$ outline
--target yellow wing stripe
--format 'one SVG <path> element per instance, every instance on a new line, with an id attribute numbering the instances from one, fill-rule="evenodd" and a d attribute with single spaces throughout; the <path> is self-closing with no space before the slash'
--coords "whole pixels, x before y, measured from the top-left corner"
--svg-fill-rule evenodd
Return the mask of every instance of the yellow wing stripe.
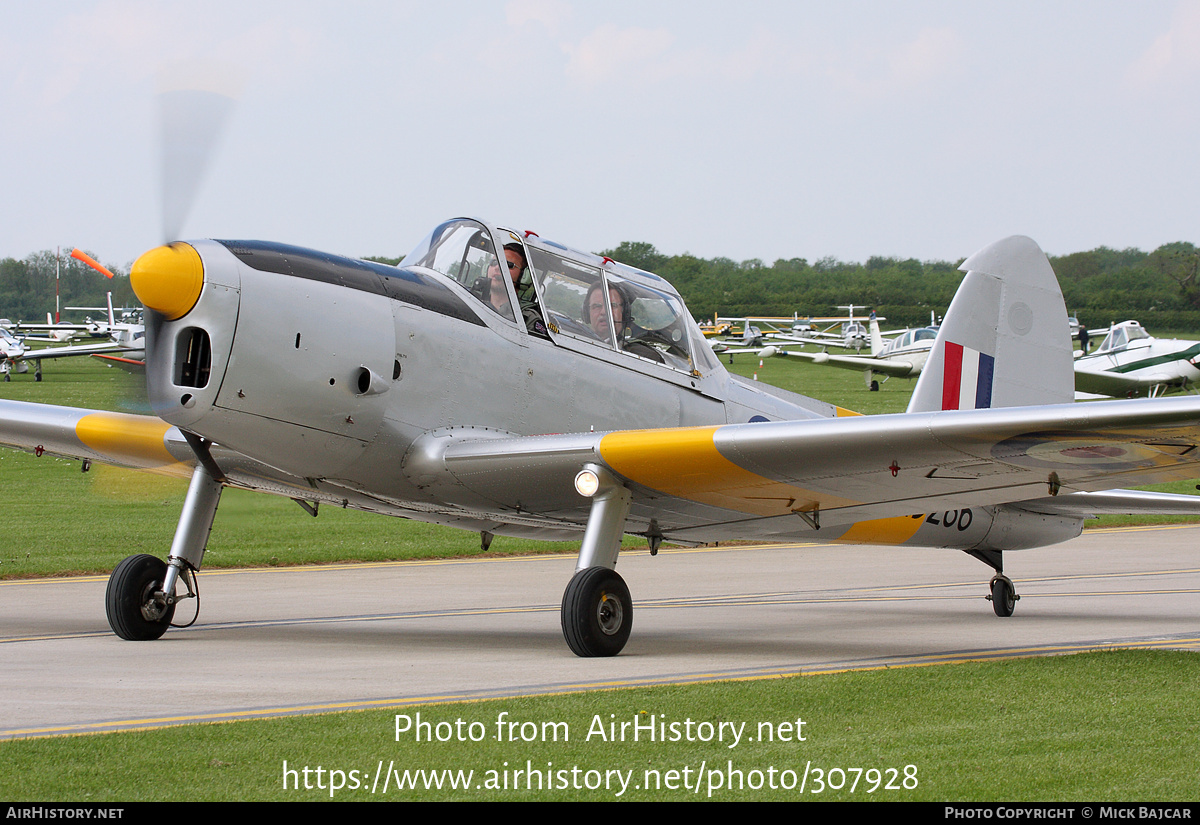
<path id="1" fill-rule="evenodd" d="M 840 542 L 882 544 L 903 544 L 913 537 L 924 521 L 924 515 L 916 517 L 906 516 L 872 520 L 856 523 L 836 541 Z"/>
<path id="2" fill-rule="evenodd" d="M 94 413 L 83 416 L 77 423 L 75 429 L 76 435 L 85 446 L 103 455 L 123 458 L 151 466 L 178 463 L 165 447 L 165 435 L 171 426 L 156 418 L 116 413 Z"/>
<path id="3" fill-rule="evenodd" d="M 721 455 L 713 440 L 719 426 L 660 430 L 640 430 L 611 433 L 602 438 L 600 444 L 601 457 L 608 466 L 626 478 L 657 491 L 699 503 L 764 516 L 782 515 L 792 512 L 852 505 L 858 502 L 800 488 L 766 478 L 743 468 Z"/>

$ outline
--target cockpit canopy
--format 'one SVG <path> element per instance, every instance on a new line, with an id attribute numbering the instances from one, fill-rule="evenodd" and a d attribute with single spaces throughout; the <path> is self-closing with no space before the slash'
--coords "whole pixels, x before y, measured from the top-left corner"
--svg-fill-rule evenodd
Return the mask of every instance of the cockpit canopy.
<path id="1" fill-rule="evenodd" d="M 601 354 L 614 351 L 694 376 L 720 368 L 674 287 L 658 276 L 594 255 L 542 240 L 535 235 L 494 227 L 473 219 L 455 219 L 438 226 L 400 263 L 400 267 L 430 269 L 458 283 L 499 317 L 562 346 Z"/>
<path id="2" fill-rule="evenodd" d="M 1131 320 L 1111 327 L 1108 333 L 1094 353 L 1105 352 L 1122 349 L 1134 341 L 1151 339 L 1149 335 L 1141 326 L 1139 322 Z"/>
<path id="3" fill-rule="evenodd" d="M 897 337 L 891 347 L 892 350 L 899 350 L 905 348 L 922 341 L 932 341 L 936 339 L 938 330 L 932 327 L 927 327 L 914 330 L 910 330 Z"/>

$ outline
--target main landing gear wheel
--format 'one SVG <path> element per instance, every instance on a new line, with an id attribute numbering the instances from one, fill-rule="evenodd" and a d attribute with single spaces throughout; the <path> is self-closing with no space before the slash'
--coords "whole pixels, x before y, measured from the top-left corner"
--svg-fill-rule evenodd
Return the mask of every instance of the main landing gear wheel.
<path id="1" fill-rule="evenodd" d="M 629 638 L 632 625 L 632 601 L 627 587 L 620 575 L 610 569 L 602 567 L 592 567 L 577 572 L 570 581 L 564 594 L 561 611 L 561 622 L 565 638 L 570 649 L 580 657 L 614 656 L 621 651 Z"/>
<path id="2" fill-rule="evenodd" d="M 1015 607 L 1015 602 L 1019 600 L 1020 596 L 1016 594 L 1012 581 L 1005 576 L 997 575 L 990 581 L 991 594 L 988 598 L 992 601 L 994 612 L 999 617 L 1012 617 Z"/>
<path id="3" fill-rule="evenodd" d="M 170 625 L 176 605 L 167 603 L 162 596 L 155 597 L 155 592 L 161 589 L 167 570 L 167 564 L 153 555 L 140 554 L 127 557 L 116 567 L 109 579 L 105 597 L 107 618 L 111 628 L 120 638 L 133 641 L 153 640 L 162 636 Z"/>

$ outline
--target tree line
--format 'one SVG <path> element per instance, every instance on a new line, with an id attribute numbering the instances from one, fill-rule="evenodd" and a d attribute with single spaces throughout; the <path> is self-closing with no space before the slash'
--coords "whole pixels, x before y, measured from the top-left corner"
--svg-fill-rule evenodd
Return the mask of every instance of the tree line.
<path id="1" fill-rule="evenodd" d="M 665 255 L 649 243 L 627 241 L 598 254 L 663 276 L 679 290 L 693 315 L 702 320 L 717 314 L 733 316 L 817 316 L 838 314 L 837 305 L 851 303 L 872 307 L 893 326 L 928 324 L 931 311 L 943 315 L 962 278 L 957 262 L 874 256 L 859 264 L 826 257 L 811 263 L 804 258 L 778 259 L 769 265 L 756 258 L 739 262 L 723 257 L 704 259 L 689 254 Z M 1116 250 L 1106 247 L 1049 258 L 1063 291 L 1068 309 L 1092 329 L 1134 317 L 1153 332 L 1200 331 L 1200 250 L 1189 242 L 1174 242 L 1147 253 L 1137 249 Z M 0 317 L 39 323 L 55 306 L 56 255 L 45 250 L 22 259 L 0 258 Z M 61 305 L 104 306 L 105 292 L 112 291 L 115 306 L 138 306 L 125 271 L 109 266 L 116 276 L 110 281 L 79 262 L 64 255 L 57 260 Z M 374 258 L 396 264 L 397 258 Z"/>
<path id="2" fill-rule="evenodd" d="M 696 318 L 710 318 L 716 313 L 729 316 L 839 315 L 835 307 L 850 303 L 866 305 L 887 318 L 890 327 L 928 324 L 931 310 L 940 317 L 945 312 L 964 274 L 957 269 L 961 263 L 873 256 L 863 263 L 845 262 L 829 256 L 811 263 L 803 258 L 780 259 L 769 265 L 757 259 L 738 262 L 727 258 L 700 259 L 687 253 L 668 256 L 646 242 L 625 242 L 601 253 L 621 262 L 659 274 L 676 286 Z M 1200 251 L 1192 243 L 1178 242 L 1164 245 L 1149 253 L 1136 249 L 1113 250 L 1107 247 L 1050 258 L 1069 311 L 1092 329 L 1133 318 L 1155 331 L 1200 331 Z"/>
<path id="3" fill-rule="evenodd" d="M 16 322 L 45 323 L 46 313 L 55 311 L 56 270 L 60 306 L 105 307 L 107 292 L 112 292 L 114 307 L 135 307 L 140 305 L 130 285 L 127 273 L 110 265 L 106 265 L 115 275 L 111 280 L 81 262 L 69 257 L 69 250 L 56 257 L 55 251 L 48 250 L 32 254 L 21 260 L 10 258 L 0 259 L 0 317 Z M 81 320 L 84 314 L 98 319 L 101 314 L 94 311 L 88 313 L 63 313 L 63 320 Z"/>

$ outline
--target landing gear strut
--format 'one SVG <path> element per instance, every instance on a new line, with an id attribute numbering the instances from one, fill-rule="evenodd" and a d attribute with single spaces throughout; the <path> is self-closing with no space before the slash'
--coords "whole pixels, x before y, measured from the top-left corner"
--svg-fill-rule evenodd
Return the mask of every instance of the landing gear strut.
<path id="1" fill-rule="evenodd" d="M 989 594 L 985 597 L 992 602 L 993 610 L 998 617 L 1007 618 L 1013 615 L 1016 603 L 1021 598 L 1015 591 L 1014 583 L 1003 572 L 1003 554 L 1001 550 L 975 548 L 963 551 L 993 568 L 995 575 L 989 583 Z"/>
<path id="2" fill-rule="evenodd" d="M 151 555 L 141 554 L 128 557 L 119 564 L 110 577 L 106 593 L 106 612 L 111 629 L 123 640 L 144 641 L 160 638 L 171 624 L 178 598 L 175 591 L 177 581 L 188 569 L 193 573 L 199 570 L 219 501 L 223 485 L 212 476 L 203 463 L 195 468 L 168 558 L 166 563 Z M 189 583 L 187 598 L 196 596 Z"/>
<path id="3" fill-rule="evenodd" d="M 633 604 L 628 588 L 620 575 L 614 571 L 631 502 L 631 493 L 610 473 L 599 465 L 587 464 L 576 480 L 576 488 L 583 495 L 591 495 L 592 504 L 575 574 L 566 588 L 561 606 L 561 624 L 567 644 L 576 655 L 583 657 L 613 656 L 621 651 L 629 638 L 632 625 Z"/>

